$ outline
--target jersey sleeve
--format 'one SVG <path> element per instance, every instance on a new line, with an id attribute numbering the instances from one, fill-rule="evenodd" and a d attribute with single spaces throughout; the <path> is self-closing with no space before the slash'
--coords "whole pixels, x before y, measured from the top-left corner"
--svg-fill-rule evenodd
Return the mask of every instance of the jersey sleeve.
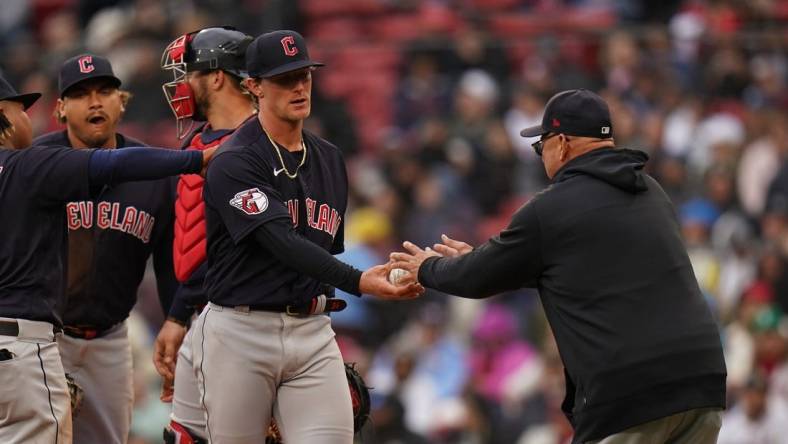
<path id="1" fill-rule="evenodd" d="M 237 152 L 225 152 L 213 159 L 208 170 L 204 192 L 205 202 L 217 211 L 231 237 L 236 244 L 240 242 L 257 227 L 266 222 L 278 218 L 291 218 L 280 193 L 273 187 L 273 177 L 269 170 L 257 160 L 249 158 Z"/>
<path id="2" fill-rule="evenodd" d="M 31 194 L 50 204 L 54 203 L 58 204 L 69 201 L 80 200 L 89 198 L 90 194 L 88 169 L 90 159 L 93 149 L 75 149 L 63 147 L 35 147 L 27 149 L 24 154 L 23 173 L 27 180 L 27 187 Z"/>

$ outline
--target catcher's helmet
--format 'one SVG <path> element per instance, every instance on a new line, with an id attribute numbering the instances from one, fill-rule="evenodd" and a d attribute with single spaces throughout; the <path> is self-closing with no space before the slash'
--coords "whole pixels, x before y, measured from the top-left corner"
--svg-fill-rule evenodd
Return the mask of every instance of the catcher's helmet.
<path id="1" fill-rule="evenodd" d="M 245 58 L 246 49 L 252 41 L 252 37 L 228 26 L 207 28 L 180 36 L 169 44 L 162 55 L 161 69 L 173 71 L 173 80 L 163 85 L 164 94 L 176 118 L 177 134 L 179 139 L 185 137 L 191 127 L 184 129 L 184 120 L 194 118 L 195 106 L 193 94 L 185 76 L 190 72 L 198 71 L 221 70 L 241 78 L 247 78 Z"/>

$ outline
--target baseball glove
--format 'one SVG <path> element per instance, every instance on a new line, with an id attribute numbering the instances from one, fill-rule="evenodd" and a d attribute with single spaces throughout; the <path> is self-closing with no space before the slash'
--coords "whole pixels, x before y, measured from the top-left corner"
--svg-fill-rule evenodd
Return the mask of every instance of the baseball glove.
<path id="1" fill-rule="evenodd" d="M 357 434 L 366 423 L 369 417 L 370 411 L 370 400 L 369 389 L 360 374 L 355 369 L 355 363 L 345 363 L 345 370 L 352 402 L 353 415 L 354 419 L 354 430 Z M 265 444 L 283 444 L 282 437 L 273 417 L 265 440 Z"/>
<path id="2" fill-rule="evenodd" d="M 72 418 L 77 416 L 82 407 L 84 396 L 84 392 L 81 386 L 76 383 L 71 375 L 65 374 L 66 379 L 71 402 Z"/>
<path id="3" fill-rule="evenodd" d="M 370 410 L 370 399 L 369 388 L 359 373 L 355 369 L 355 363 L 345 363 L 345 370 L 348 382 L 352 403 L 354 422 L 354 430 L 357 434 L 366 423 L 369 418 Z"/>
<path id="4" fill-rule="evenodd" d="M 281 444 L 283 443 L 282 439 L 281 434 L 276 423 L 273 417 L 269 426 L 267 434 L 265 441 L 265 444 Z"/>

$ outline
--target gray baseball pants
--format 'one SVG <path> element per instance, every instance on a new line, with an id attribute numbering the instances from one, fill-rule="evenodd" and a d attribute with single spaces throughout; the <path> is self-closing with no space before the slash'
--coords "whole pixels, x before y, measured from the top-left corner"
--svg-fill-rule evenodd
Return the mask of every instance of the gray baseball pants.
<path id="1" fill-rule="evenodd" d="M 133 382 L 132 355 L 125 322 L 115 327 L 105 335 L 94 339 L 84 339 L 61 335 L 58 341 L 64 369 L 84 391 L 84 400 L 81 408 L 73 418 L 74 442 L 80 444 L 124 444 L 128 442 L 133 404 Z"/>
<path id="2" fill-rule="evenodd" d="M 0 361 L 0 443 L 51 444 L 72 444 L 72 431 L 70 399 L 64 372 L 54 335 L 52 323 L 0 318 L 1 321 L 17 322 L 19 332 L 17 336 L 0 336 L 0 349 L 7 349 L 11 354 L 11 358 Z"/>
<path id="3" fill-rule="evenodd" d="M 245 307 L 228 308 L 210 304 L 198 319 L 192 339 L 195 363 L 202 400 L 206 409 L 207 433 L 212 444 L 258 444 L 264 442 L 272 414 L 276 420 L 285 443 L 292 444 L 351 444 L 353 440 L 352 406 L 342 359 L 328 315 L 295 317 L 282 313 L 249 310 Z"/>
<path id="4" fill-rule="evenodd" d="M 601 440 L 589 442 L 589 444 L 715 444 L 722 424 L 722 410 L 718 408 L 703 408 L 690 410 L 645 423 L 607 437 Z"/>
<path id="5" fill-rule="evenodd" d="M 205 411 L 202 406 L 198 384 L 196 370 L 194 366 L 192 349 L 193 345 L 194 324 L 187 332 L 178 353 L 176 364 L 171 419 L 176 422 L 186 427 L 192 432 L 202 438 L 206 438 L 206 426 Z"/>

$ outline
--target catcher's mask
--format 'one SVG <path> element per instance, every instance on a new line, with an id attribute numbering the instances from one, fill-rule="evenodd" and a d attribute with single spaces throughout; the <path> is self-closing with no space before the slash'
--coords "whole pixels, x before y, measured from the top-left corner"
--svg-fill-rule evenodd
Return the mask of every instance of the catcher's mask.
<path id="1" fill-rule="evenodd" d="M 161 68 L 172 72 L 173 80 L 164 84 L 162 88 L 169 105 L 176 118 L 176 132 L 178 139 L 183 139 L 191 130 L 197 109 L 193 92 L 188 82 L 187 75 L 191 72 L 210 71 L 220 69 L 239 78 L 247 78 L 245 59 L 246 48 L 254 38 L 228 26 L 207 28 L 180 36 L 171 42 L 164 50 L 161 61 Z"/>

